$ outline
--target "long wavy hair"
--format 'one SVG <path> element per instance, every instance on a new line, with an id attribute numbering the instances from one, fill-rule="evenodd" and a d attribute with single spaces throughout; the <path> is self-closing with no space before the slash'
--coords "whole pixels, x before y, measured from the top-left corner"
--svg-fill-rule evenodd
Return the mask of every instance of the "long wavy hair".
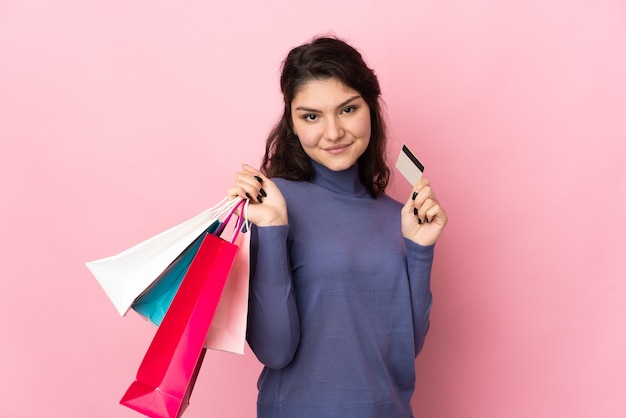
<path id="1" fill-rule="evenodd" d="M 340 39 L 332 37 L 318 37 L 307 43 L 292 49 L 283 62 L 280 83 L 284 104 L 282 117 L 273 128 L 267 138 L 265 154 L 261 166 L 262 172 L 269 177 L 280 177 L 292 180 L 302 181 L 311 180 L 313 176 L 313 169 L 310 157 L 306 154 L 293 130 L 291 104 L 295 96 L 307 82 L 314 80 L 336 79 L 359 93 L 370 108 L 371 134 L 369 145 L 358 160 L 359 178 L 371 195 L 376 197 L 384 193 L 389 181 L 390 171 L 386 159 L 387 130 L 381 108 L 381 92 L 378 80 L 373 70 L 368 67 L 357 50 Z"/>

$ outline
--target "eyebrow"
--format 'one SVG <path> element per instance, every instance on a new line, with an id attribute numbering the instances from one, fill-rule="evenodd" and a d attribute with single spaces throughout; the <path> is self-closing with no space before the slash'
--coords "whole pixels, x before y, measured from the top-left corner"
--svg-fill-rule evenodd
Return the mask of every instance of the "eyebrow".
<path id="1" fill-rule="evenodd" d="M 354 95 L 337 106 L 337 109 L 341 108 L 347 105 L 356 99 L 361 98 L 361 95 Z M 299 111 L 303 111 L 314 112 L 319 113 L 320 111 L 319 110 L 303 106 L 299 106 L 294 110 Z"/>

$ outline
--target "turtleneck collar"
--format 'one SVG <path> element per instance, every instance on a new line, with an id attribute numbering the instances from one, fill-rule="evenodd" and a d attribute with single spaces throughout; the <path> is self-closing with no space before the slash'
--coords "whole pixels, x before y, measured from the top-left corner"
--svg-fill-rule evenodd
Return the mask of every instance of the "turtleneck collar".
<path id="1" fill-rule="evenodd" d="M 338 194 L 349 196 L 359 197 L 368 194 L 368 192 L 364 185 L 360 182 L 358 167 L 356 164 L 345 170 L 341 171 L 334 171 L 312 160 L 311 160 L 314 171 L 314 176 L 311 183 Z"/>

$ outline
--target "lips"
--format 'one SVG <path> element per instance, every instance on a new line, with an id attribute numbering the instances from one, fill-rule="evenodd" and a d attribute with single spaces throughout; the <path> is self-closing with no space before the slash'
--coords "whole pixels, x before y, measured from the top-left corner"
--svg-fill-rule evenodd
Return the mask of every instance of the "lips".
<path id="1" fill-rule="evenodd" d="M 334 153 L 333 154 L 342 152 L 350 146 L 350 144 L 342 144 L 340 145 L 336 145 L 329 147 L 325 148 L 324 150 L 330 153 Z"/>

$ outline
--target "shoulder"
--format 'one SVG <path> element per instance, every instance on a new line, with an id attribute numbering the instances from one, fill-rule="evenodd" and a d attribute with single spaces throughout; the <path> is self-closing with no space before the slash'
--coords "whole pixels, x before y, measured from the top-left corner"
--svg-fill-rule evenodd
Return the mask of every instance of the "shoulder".
<path id="1" fill-rule="evenodd" d="M 291 180 L 290 180 L 280 177 L 272 177 L 271 180 L 280 188 L 293 184 L 301 183 L 302 182 Z"/>
<path id="2" fill-rule="evenodd" d="M 271 179 L 283 194 L 286 198 L 293 195 L 298 195 L 310 192 L 311 185 L 312 184 L 306 181 L 290 180 L 281 177 L 271 178 Z"/>
<path id="3" fill-rule="evenodd" d="M 380 205 L 388 207 L 399 210 L 403 207 L 403 203 L 402 203 L 395 199 L 385 194 L 382 195 L 376 198 L 377 201 L 380 202 Z"/>

